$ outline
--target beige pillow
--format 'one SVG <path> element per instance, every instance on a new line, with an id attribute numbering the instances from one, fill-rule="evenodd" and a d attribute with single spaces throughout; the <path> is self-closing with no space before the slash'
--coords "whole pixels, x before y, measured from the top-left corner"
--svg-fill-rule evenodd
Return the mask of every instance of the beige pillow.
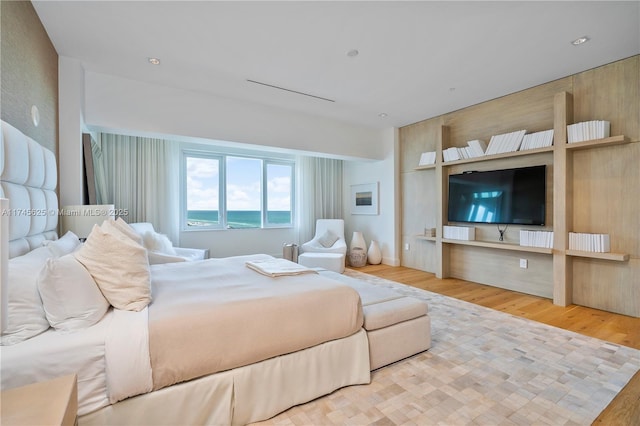
<path id="1" fill-rule="evenodd" d="M 318 241 L 323 247 L 328 248 L 332 247 L 339 238 L 337 235 L 330 230 L 327 230 L 319 239 Z"/>
<path id="2" fill-rule="evenodd" d="M 127 223 L 120 217 L 116 220 L 112 219 L 111 218 L 107 219 L 103 225 L 106 223 L 110 225 L 114 226 L 130 238 L 138 243 L 138 244 L 143 245 L 143 240 L 141 236 Z"/>
<path id="3" fill-rule="evenodd" d="M 95 225 L 92 231 L 81 249 L 75 252 L 74 256 L 89 272 L 109 303 L 117 309 L 135 311 L 140 311 L 151 302 L 150 276 L 149 265 L 146 249 L 133 240 L 112 223 L 105 221 L 101 227 Z"/>

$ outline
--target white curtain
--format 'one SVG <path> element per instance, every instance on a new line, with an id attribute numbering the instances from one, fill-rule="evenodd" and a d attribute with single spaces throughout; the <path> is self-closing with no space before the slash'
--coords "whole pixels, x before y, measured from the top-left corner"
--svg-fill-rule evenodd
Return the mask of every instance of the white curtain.
<path id="1" fill-rule="evenodd" d="M 100 133 L 92 149 L 95 171 L 97 200 L 98 204 L 114 204 L 116 209 L 127 210 L 128 214 L 122 218 L 129 223 L 140 222 L 151 222 L 156 231 L 165 234 L 177 245 L 179 234 L 179 148 L 176 142 L 158 139 Z"/>
<path id="2" fill-rule="evenodd" d="M 343 214 L 343 161 L 333 159 L 304 156 L 298 158 L 299 171 L 298 176 L 298 204 L 297 208 L 298 216 L 298 241 L 302 243 L 312 239 L 315 231 L 315 223 L 317 219 L 341 219 Z"/>

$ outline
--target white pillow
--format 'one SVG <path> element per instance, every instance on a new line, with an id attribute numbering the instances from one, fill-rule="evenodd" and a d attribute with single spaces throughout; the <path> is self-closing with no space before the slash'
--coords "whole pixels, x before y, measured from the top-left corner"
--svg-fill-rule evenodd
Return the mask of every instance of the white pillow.
<path id="1" fill-rule="evenodd" d="M 143 244 L 148 250 L 174 256 L 177 254 L 171 242 L 167 236 L 156 232 L 145 232 L 142 236 Z"/>
<path id="2" fill-rule="evenodd" d="M 103 229 L 108 229 L 110 228 L 104 228 L 105 223 L 107 227 L 114 226 L 123 233 L 134 241 L 141 245 L 143 244 L 142 238 L 132 227 L 121 218 L 120 217 L 116 220 L 110 218 L 103 222 Z"/>
<path id="3" fill-rule="evenodd" d="M 45 331 L 49 328 L 49 323 L 46 318 L 37 286 L 37 278 L 40 271 L 52 253 L 47 247 L 40 247 L 24 255 L 9 260 L 8 267 L 7 295 L 8 299 L 7 312 L 7 326 L 0 341 L 2 345 L 12 345 L 24 341 Z"/>
<path id="4" fill-rule="evenodd" d="M 92 277 L 82 264 L 70 253 L 59 258 L 49 258 L 40 272 L 37 283 L 47 320 L 51 326 L 58 330 L 67 331 L 83 329 L 97 323 L 105 314 L 109 307 L 109 303 L 102 294 Z"/>
<path id="5" fill-rule="evenodd" d="M 187 261 L 187 259 L 183 257 L 179 256 L 165 254 L 158 252 L 148 251 L 148 259 L 150 265 L 170 263 L 183 262 Z"/>
<path id="6" fill-rule="evenodd" d="M 328 248 L 332 247 L 339 238 L 337 235 L 330 230 L 327 230 L 319 239 L 318 241 L 323 247 Z"/>
<path id="7" fill-rule="evenodd" d="M 126 235 L 115 226 L 110 226 L 106 220 L 101 227 L 94 225 L 93 229 L 82 248 L 74 252 L 74 256 L 89 272 L 110 304 L 116 308 L 123 310 L 140 311 L 150 303 L 151 297 L 149 264 L 146 249 Z"/>
<path id="8" fill-rule="evenodd" d="M 55 256 L 63 256 L 67 254 L 72 253 L 81 243 L 77 235 L 70 231 L 68 231 L 65 235 L 57 240 L 47 240 L 42 244 L 48 247 Z"/>

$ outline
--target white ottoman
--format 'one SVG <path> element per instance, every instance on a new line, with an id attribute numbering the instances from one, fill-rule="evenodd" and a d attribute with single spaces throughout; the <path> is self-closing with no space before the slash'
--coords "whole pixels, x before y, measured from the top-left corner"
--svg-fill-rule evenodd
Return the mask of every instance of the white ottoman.
<path id="1" fill-rule="evenodd" d="M 304 266 L 312 268 L 319 267 L 339 273 L 343 273 L 345 268 L 345 255 L 337 253 L 324 253 L 306 252 L 298 256 L 298 263 Z"/>

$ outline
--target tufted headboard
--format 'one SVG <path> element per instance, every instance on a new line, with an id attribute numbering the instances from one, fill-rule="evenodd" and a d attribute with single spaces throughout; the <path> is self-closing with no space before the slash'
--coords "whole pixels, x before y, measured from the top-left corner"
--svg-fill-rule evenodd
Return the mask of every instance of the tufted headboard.
<path id="1" fill-rule="evenodd" d="M 0 120 L 0 198 L 9 198 L 9 209 L 0 213 L 9 216 L 9 258 L 22 255 L 42 245 L 43 241 L 57 239 L 58 212 L 58 199 L 55 191 L 57 184 L 57 172 L 56 159 L 53 153 L 6 122 Z"/>

